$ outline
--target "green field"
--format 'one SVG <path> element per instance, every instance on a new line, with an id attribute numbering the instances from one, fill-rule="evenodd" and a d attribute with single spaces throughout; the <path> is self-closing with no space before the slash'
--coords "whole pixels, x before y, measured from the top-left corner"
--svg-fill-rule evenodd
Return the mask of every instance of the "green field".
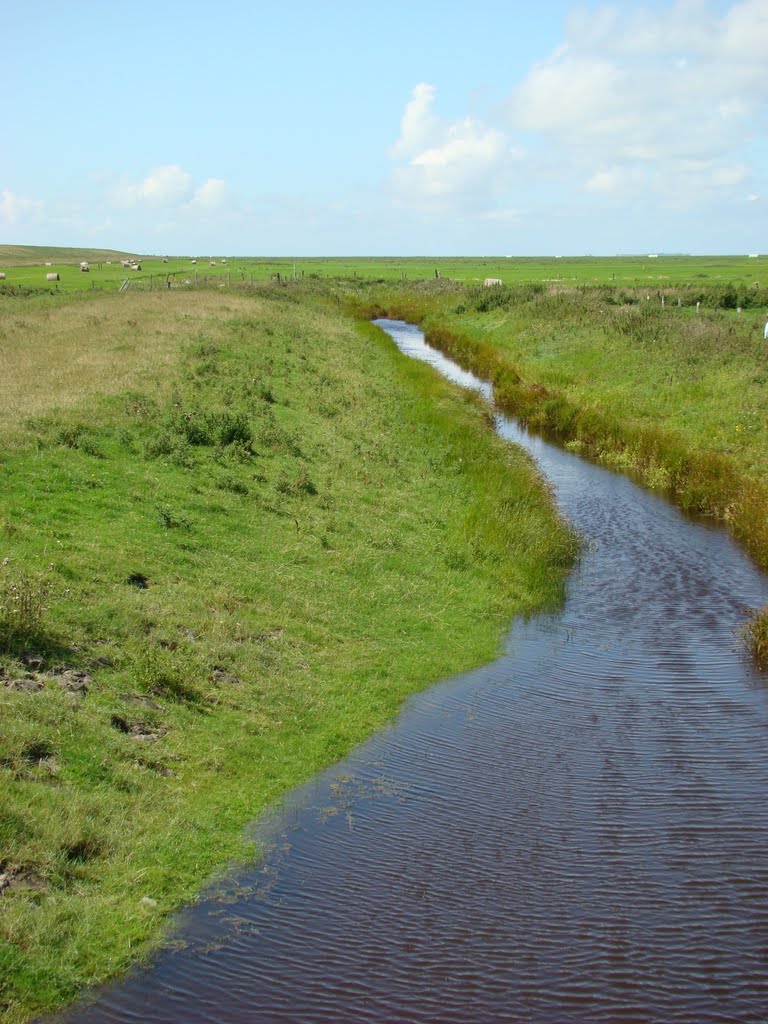
<path id="1" fill-rule="evenodd" d="M 501 405 L 590 458 L 629 472 L 689 509 L 725 524 L 763 566 L 768 565 L 768 353 L 762 333 L 768 297 L 764 260 L 732 257 L 599 260 L 296 260 L 269 260 L 143 261 L 138 288 L 119 292 L 123 271 L 91 251 L 73 250 L 59 289 L 37 287 L 37 264 L 9 271 L 0 298 L 0 824 L 0 1019 L 15 1024 L 72 999 L 83 987 L 119 973 L 159 941 L 167 916 L 231 859 L 250 856 L 241 829 L 291 787 L 331 763 L 392 717 L 408 693 L 491 657 L 511 616 L 557 605 L 576 546 L 527 458 L 494 438 L 480 403 L 404 357 L 366 319 L 386 313 L 422 323 L 430 340 L 495 384 Z M 503 287 L 482 288 L 485 276 L 503 278 Z"/>
<path id="2" fill-rule="evenodd" d="M 238 294 L 214 290 L 94 295 L 72 302 L 53 295 L 0 296 L 0 469 L 0 872 L 8 886 L 0 896 L 0 1019 L 17 1024 L 72 999 L 82 988 L 120 972 L 160 939 L 167 916 L 232 859 L 251 857 L 242 829 L 290 788 L 332 763 L 394 715 L 407 694 L 492 657 L 511 616 L 557 605 L 576 547 L 527 457 L 496 439 L 479 402 L 400 354 L 383 332 L 344 313 L 332 295 L 270 285 Z"/>
<path id="3" fill-rule="evenodd" d="M 59 290 L 117 290 L 126 279 L 131 287 L 162 288 L 170 281 L 175 288 L 207 284 L 241 286 L 277 277 L 290 280 L 306 278 L 356 278 L 391 282 L 433 280 L 438 272 L 442 279 L 472 284 L 482 283 L 486 277 L 497 277 L 506 284 L 534 281 L 563 286 L 606 284 L 618 287 L 645 287 L 656 290 L 680 284 L 731 284 L 741 288 L 768 287 L 768 256 L 657 256 L 537 258 L 316 258 L 256 258 L 217 256 L 168 257 L 131 254 L 141 261 L 141 272 L 124 269 L 119 260 L 129 255 L 106 250 L 64 250 L 0 245 L 0 271 L 7 274 L 0 288 L 46 288 L 45 273 L 60 273 Z M 89 273 L 80 272 L 80 260 L 89 260 Z"/>
<path id="4" fill-rule="evenodd" d="M 768 300 L 766 288 L 751 288 L 743 299 L 734 287 L 686 281 L 655 295 L 641 289 L 592 286 L 565 289 L 534 282 L 507 287 L 469 288 L 357 287 L 354 300 L 361 313 L 399 316 L 423 324 L 428 340 L 495 385 L 497 402 L 532 427 L 554 435 L 574 450 L 636 476 L 646 486 L 662 491 L 682 507 L 725 523 L 764 568 L 768 565 L 768 345 L 763 336 Z"/>

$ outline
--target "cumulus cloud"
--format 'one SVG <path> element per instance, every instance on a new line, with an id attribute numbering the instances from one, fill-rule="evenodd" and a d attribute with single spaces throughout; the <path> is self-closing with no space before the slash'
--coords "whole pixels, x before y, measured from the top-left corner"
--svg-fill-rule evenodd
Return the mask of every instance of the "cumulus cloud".
<path id="1" fill-rule="evenodd" d="M 725 7 L 710 0 L 672 0 L 663 6 L 605 5 L 573 10 L 566 22 L 562 40 L 548 58 L 532 66 L 520 80 L 511 83 L 507 100 L 489 115 L 442 117 L 436 113 L 437 88 L 420 81 L 405 104 L 398 137 L 387 153 L 394 165 L 391 183 L 396 204 L 437 213 L 470 213 L 482 220 L 515 223 L 546 194 L 566 189 L 572 197 L 617 207 L 641 199 L 680 211 L 764 194 L 767 153 L 764 127 L 768 113 L 768 77 L 764 67 L 768 46 L 768 0 L 741 0 Z"/>
<path id="2" fill-rule="evenodd" d="M 0 221 L 10 225 L 17 225 L 32 220 L 38 220 L 43 212 L 43 201 L 20 197 L 7 188 L 0 193 Z"/>
<path id="3" fill-rule="evenodd" d="M 116 191 L 115 198 L 124 205 L 146 205 L 156 207 L 173 206 L 190 199 L 193 193 L 193 177 L 177 164 L 159 166 L 153 170 L 139 183 L 122 185 Z"/>
<path id="4" fill-rule="evenodd" d="M 195 189 L 192 199 L 192 203 L 198 207 L 207 210 L 214 210 L 219 209 L 225 205 L 227 201 L 227 191 L 225 182 L 221 179 L 213 178 L 209 178 L 201 185 Z"/>
<path id="5" fill-rule="evenodd" d="M 768 3 L 764 0 L 743 0 L 719 16 L 705 0 L 677 0 L 665 8 L 644 9 L 607 6 L 591 11 L 576 11 L 567 22 L 565 39 L 549 59 L 533 67 L 512 92 L 508 108 L 511 128 L 533 134 L 542 150 L 557 154 L 563 175 L 579 175 L 587 192 L 607 194 L 649 185 L 668 196 L 710 193 L 712 189 L 743 184 L 752 171 L 741 155 L 744 144 L 755 140 L 768 95 L 768 79 L 764 66 L 768 43 Z"/>
<path id="6" fill-rule="evenodd" d="M 401 121 L 400 138 L 390 147 L 389 154 L 392 159 L 412 156 L 430 144 L 440 131 L 440 121 L 432 114 L 432 106 L 435 96 L 435 89 L 431 84 L 419 83 L 414 87 L 411 98 L 406 105 Z"/>
<path id="7" fill-rule="evenodd" d="M 402 117 L 400 138 L 389 148 L 389 156 L 396 161 L 406 160 L 396 168 L 392 180 L 397 201 L 401 204 L 437 208 L 444 212 L 446 207 L 482 209 L 493 202 L 504 176 L 504 168 L 517 156 L 504 131 L 470 116 L 451 122 L 438 118 L 432 109 L 436 94 L 434 87 L 424 82 L 415 87 Z"/>

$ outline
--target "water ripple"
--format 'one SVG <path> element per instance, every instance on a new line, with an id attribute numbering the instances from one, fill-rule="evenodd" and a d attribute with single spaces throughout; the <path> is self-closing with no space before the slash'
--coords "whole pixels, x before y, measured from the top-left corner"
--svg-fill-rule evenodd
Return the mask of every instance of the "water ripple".
<path id="1" fill-rule="evenodd" d="M 692 520 L 627 480 L 584 462 L 499 418 L 500 433 L 529 449 L 552 482 L 562 510 L 590 542 L 570 585 L 564 613 L 513 623 L 502 656 L 491 665 L 449 681 L 412 700 L 397 722 L 343 764 L 291 796 L 283 810 L 258 828 L 267 856 L 256 870 L 231 880 L 185 916 L 180 932 L 185 944 L 160 955 L 151 971 L 137 973 L 67 1019 L 80 1022 L 386 1024 L 757 1024 L 768 1019 L 768 695 L 766 681 L 744 657 L 736 637 L 744 607 L 768 603 L 768 585 L 724 533 Z M 384 323 L 403 350 L 446 371 L 446 360 L 426 346 L 415 327 Z M 490 388 L 449 367 L 451 377 L 490 396 Z"/>

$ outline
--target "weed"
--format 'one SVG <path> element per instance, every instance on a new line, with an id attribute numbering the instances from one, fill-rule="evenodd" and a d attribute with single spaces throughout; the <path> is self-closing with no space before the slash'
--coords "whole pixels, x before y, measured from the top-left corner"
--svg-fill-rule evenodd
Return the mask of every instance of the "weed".
<path id="1" fill-rule="evenodd" d="M 175 529 L 179 528 L 187 530 L 191 528 L 191 521 L 183 514 L 178 512 L 168 505 L 163 504 L 155 506 L 155 517 L 158 523 L 165 529 Z"/>
<path id="2" fill-rule="evenodd" d="M 104 454 L 93 432 L 87 427 L 80 425 L 62 428 L 57 434 L 55 439 L 57 444 L 82 451 L 87 454 L 99 458 L 103 458 Z"/>
<path id="3" fill-rule="evenodd" d="M 768 669 L 768 607 L 750 610 L 747 620 L 742 628 L 742 635 L 756 660 L 763 667 Z"/>
<path id="4" fill-rule="evenodd" d="M 6 558 L 0 566 L 0 628 L 4 633 L 22 637 L 33 637 L 41 632 L 49 589 L 48 583 L 42 573 L 32 573 L 22 569 L 13 568 Z"/>

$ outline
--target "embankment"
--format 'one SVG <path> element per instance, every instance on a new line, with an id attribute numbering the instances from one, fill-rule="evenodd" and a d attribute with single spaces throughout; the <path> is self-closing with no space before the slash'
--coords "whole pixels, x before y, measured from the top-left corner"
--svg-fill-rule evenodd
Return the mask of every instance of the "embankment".
<path id="1" fill-rule="evenodd" d="M 1 423 L 0 563 L 0 1016 L 15 1024 L 60 1005 L 88 986 L 121 972 L 160 939 L 169 914 L 233 859 L 253 857 L 242 829 L 287 790 L 339 758 L 394 715 L 406 696 L 439 678 L 488 660 L 511 616 L 557 603 L 576 548 L 529 459 L 496 439 L 479 404 L 400 355 L 381 331 L 357 323 L 307 290 L 266 288 L 250 296 L 211 292 L 114 295 L 70 304 L 52 297 L 6 300 L 0 309 L 7 356 L 3 385 L 14 398 Z"/>

